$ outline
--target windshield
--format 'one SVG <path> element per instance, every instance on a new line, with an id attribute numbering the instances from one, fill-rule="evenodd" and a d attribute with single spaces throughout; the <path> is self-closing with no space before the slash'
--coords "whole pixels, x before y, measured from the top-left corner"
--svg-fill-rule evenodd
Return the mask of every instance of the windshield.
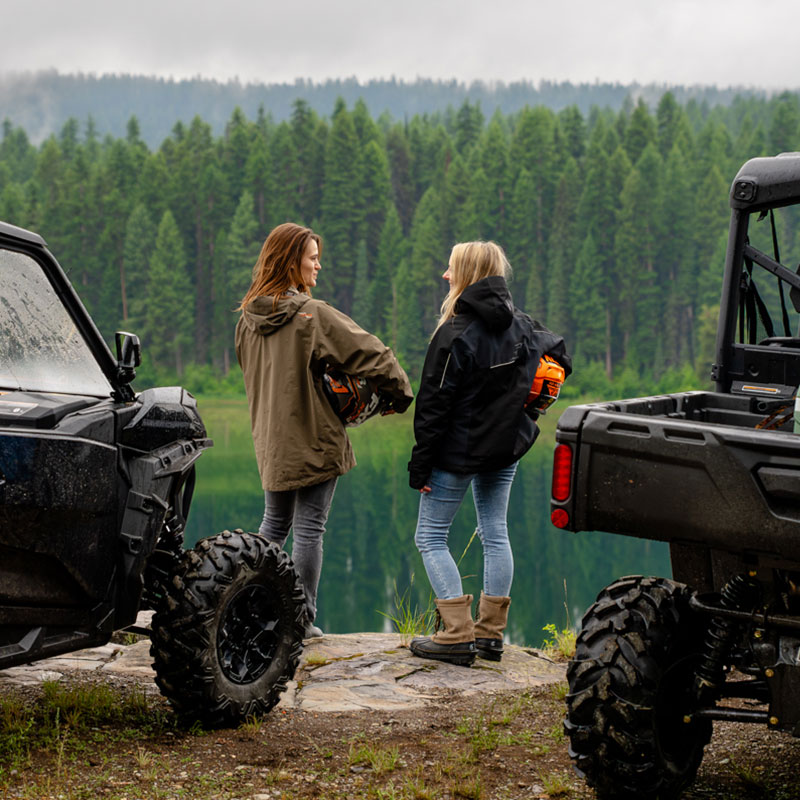
<path id="1" fill-rule="evenodd" d="M 39 264 L 29 256 L 0 248 L 0 389 L 106 396 L 111 394 L 112 388 Z"/>

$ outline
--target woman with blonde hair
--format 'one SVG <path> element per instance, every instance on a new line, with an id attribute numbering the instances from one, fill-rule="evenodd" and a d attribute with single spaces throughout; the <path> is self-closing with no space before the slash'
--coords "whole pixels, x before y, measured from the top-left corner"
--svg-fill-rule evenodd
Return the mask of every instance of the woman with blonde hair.
<path id="1" fill-rule="evenodd" d="M 408 378 L 390 349 L 344 314 L 324 302 L 310 297 L 320 269 L 321 238 L 310 229 L 293 223 L 283 223 L 269 233 L 254 268 L 252 283 L 240 304 L 241 316 L 236 327 L 236 352 L 243 374 L 251 418 L 252 435 L 265 497 L 265 511 L 259 533 L 282 547 L 291 529 L 293 533 L 292 558 L 305 588 L 307 612 L 306 635 L 321 635 L 323 631 L 313 624 L 317 611 L 317 594 L 322 562 L 322 539 L 338 476 L 355 466 L 354 455 L 343 423 L 323 393 L 324 375 L 329 368 L 371 380 L 376 390 L 389 402 L 386 411 L 404 412 L 413 399 Z"/>
<path id="2" fill-rule="evenodd" d="M 510 268 L 503 250 L 493 242 L 476 241 L 454 245 L 444 277 L 451 287 L 442 305 L 439 323 L 428 348 L 416 403 L 414 427 L 416 441 L 409 466 L 411 487 L 422 492 L 415 540 L 436 597 L 437 612 L 445 630 L 412 640 L 411 649 L 415 655 L 470 666 L 477 655 L 497 662 L 501 659 L 514 570 L 506 518 L 510 490 L 518 462 L 538 436 L 537 413 L 525 405 L 542 355 L 549 354 L 569 372 L 572 366 L 562 339 L 514 307 L 506 282 Z M 449 528 L 467 490 L 471 485 L 484 557 L 483 584 L 475 623 L 471 616 L 472 595 L 464 595 L 459 570 L 447 546 Z"/>

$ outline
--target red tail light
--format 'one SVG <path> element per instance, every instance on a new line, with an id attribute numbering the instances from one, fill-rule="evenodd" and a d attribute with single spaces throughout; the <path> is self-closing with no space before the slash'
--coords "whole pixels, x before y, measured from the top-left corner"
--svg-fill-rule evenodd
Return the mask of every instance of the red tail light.
<path id="1" fill-rule="evenodd" d="M 554 454 L 554 459 L 552 483 L 552 495 L 555 500 L 559 501 L 563 501 L 567 500 L 570 494 L 572 464 L 573 456 L 571 447 L 566 444 L 561 444 L 556 447 Z"/>
<path id="2" fill-rule="evenodd" d="M 566 511 L 562 508 L 556 508 L 551 515 L 551 521 L 554 526 L 561 529 L 565 528 L 569 523 L 569 517 Z"/>

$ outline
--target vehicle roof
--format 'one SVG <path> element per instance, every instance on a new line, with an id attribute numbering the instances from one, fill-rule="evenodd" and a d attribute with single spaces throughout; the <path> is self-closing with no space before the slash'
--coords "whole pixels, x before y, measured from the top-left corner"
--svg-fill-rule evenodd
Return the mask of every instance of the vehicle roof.
<path id="1" fill-rule="evenodd" d="M 13 225 L 5 222 L 0 221 L 0 237 L 16 239 L 44 246 L 47 244 L 41 236 L 33 232 Z"/>
<path id="2" fill-rule="evenodd" d="M 730 195 L 731 208 L 754 211 L 772 207 L 777 207 L 800 203 L 800 152 L 790 152 L 771 157 L 762 157 L 750 159 L 741 167 L 732 184 Z"/>

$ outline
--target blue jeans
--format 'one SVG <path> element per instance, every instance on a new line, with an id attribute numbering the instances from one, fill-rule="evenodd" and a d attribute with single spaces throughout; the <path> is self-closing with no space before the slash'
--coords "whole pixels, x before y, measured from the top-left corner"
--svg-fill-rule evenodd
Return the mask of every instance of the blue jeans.
<path id="1" fill-rule="evenodd" d="M 337 480 L 333 478 L 322 483 L 294 490 L 277 492 L 265 491 L 265 512 L 259 531 L 261 535 L 283 548 L 291 528 L 293 535 L 292 559 L 303 584 L 309 618 L 312 622 L 315 618 L 317 609 L 317 595 L 322 563 L 323 546 L 322 540 Z"/>
<path id="2" fill-rule="evenodd" d="M 513 557 L 508 536 L 507 513 L 510 491 L 517 465 L 517 464 L 492 472 L 462 475 L 434 468 L 428 482 L 432 492 L 421 495 L 415 542 L 421 554 L 426 571 L 436 597 L 440 599 L 452 599 L 463 595 L 460 572 L 447 546 L 448 535 L 451 524 L 468 488 L 471 483 L 478 524 L 478 533 L 483 549 L 484 563 L 483 590 L 486 595 L 508 597 L 513 577 Z"/>

